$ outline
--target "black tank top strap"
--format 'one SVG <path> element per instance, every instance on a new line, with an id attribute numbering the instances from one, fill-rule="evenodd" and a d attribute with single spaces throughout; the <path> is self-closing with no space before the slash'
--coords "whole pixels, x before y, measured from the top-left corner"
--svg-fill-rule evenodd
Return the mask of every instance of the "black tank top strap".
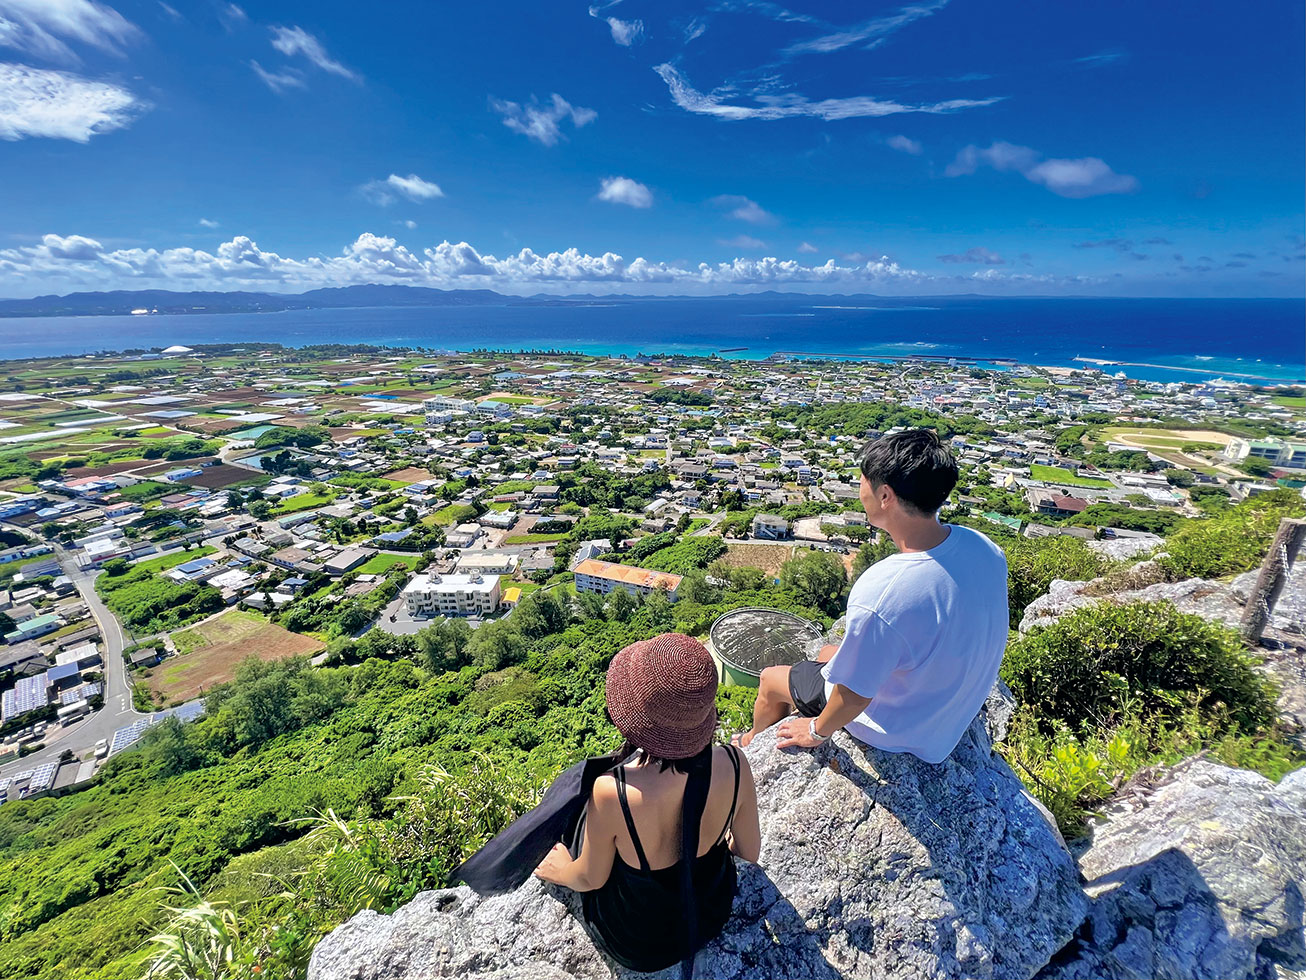
<path id="1" fill-rule="evenodd" d="M 619 801 L 632 843 L 639 861 L 641 871 L 647 872 L 651 870 L 636 830 L 631 811 L 628 803 L 624 767 L 618 766 L 613 771 L 617 786 Z"/>
<path id="2" fill-rule="evenodd" d="M 719 845 L 725 838 L 732 826 L 737 805 L 741 778 L 741 766 L 737 755 L 738 749 L 732 745 L 726 747 L 728 756 L 734 770 L 734 793 L 731 806 L 727 820 L 714 845 Z"/>

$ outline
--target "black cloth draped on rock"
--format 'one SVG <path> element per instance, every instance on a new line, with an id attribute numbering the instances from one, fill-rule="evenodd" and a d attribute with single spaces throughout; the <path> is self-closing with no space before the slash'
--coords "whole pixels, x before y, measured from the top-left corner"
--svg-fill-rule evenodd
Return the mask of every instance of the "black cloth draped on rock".
<path id="1" fill-rule="evenodd" d="M 718 934 L 731 914 L 737 874 L 726 841 L 738 798 L 740 766 L 734 747 L 728 749 L 735 772 L 734 798 L 728 820 L 712 848 L 705 855 L 686 861 L 683 855 L 697 855 L 700 827 L 710 785 L 712 752 L 710 745 L 690 761 L 682 809 L 681 860 L 666 869 L 650 869 L 627 803 L 625 779 L 616 754 L 587 759 L 565 770 L 547 790 L 539 805 L 514 822 L 459 867 L 452 876 L 482 894 L 496 894 L 513 890 L 523 884 L 556 842 L 568 841 L 579 847 L 582 819 L 596 778 L 610 771 L 617 780 L 620 803 L 641 867 L 631 869 L 616 855 L 608 881 L 597 891 L 582 893 L 583 925 L 597 947 L 626 968 L 647 973 L 682 962 L 681 978 L 691 978 L 694 953 Z"/>

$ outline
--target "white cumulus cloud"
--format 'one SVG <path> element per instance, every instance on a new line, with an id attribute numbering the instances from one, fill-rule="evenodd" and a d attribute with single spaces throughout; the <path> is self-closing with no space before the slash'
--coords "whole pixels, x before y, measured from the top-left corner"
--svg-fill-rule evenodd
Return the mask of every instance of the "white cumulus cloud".
<path id="1" fill-rule="evenodd" d="M 92 137 L 127 126 L 147 106 L 126 89 L 114 84 L 96 81 L 66 72 L 40 69 L 18 64 L 0 64 L 0 139 L 13 140 L 35 137 L 64 139 L 85 143 Z"/>
<path id="2" fill-rule="evenodd" d="M 569 119 L 575 128 L 581 128 L 594 120 L 598 116 L 594 110 L 573 105 L 557 93 L 553 93 L 548 103 L 540 103 L 533 95 L 527 105 L 493 98 L 489 100 L 490 108 L 501 115 L 503 123 L 509 129 L 522 134 L 546 146 L 556 145 L 563 137 L 560 126 L 563 121 Z"/>
<path id="3" fill-rule="evenodd" d="M 247 236 L 236 236 L 210 251 L 188 247 L 106 249 L 99 241 L 79 235 L 46 235 L 38 245 L 0 249 L 0 284 L 7 293 L 47 291 L 52 288 L 274 288 L 287 290 L 371 282 L 396 282 L 447 287 L 532 288 L 541 284 L 662 284 L 706 290 L 737 285 L 798 283 L 911 284 L 929 278 L 882 257 L 854 265 L 811 265 L 775 257 L 737 258 L 727 262 L 690 264 L 655 261 L 640 257 L 630 260 L 610 251 L 596 256 L 573 248 L 540 254 L 528 248 L 500 257 L 480 252 L 467 242 L 444 242 L 417 252 L 404 247 L 391 237 L 365 232 L 335 256 L 296 259 L 265 250 Z"/>
<path id="4" fill-rule="evenodd" d="M 886 144 L 892 149 L 912 155 L 920 155 L 923 151 L 923 147 L 921 143 L 904 135 L 895 135 L 890 137 L 886 140 Z"/>
<path id="5" fill-rule="evenodd" d="M 359 190 L 372 202 L 382 206 L 388 206 L 400 198 L 419 203 L 443 197 L 444 193 L 437 184 L 425 180 L 415 174 L 411 174 L 405 177 L 394 173 L 382 180 L 374 180 L 362 185 Z"/>
<path id="6" fill-rule="evenodd" d="M 1039 152 L 1029 147 L 998 141 L 986 148 L 970 145 L 963 148 L 944 172 L 949 177 L 973 174 L 983 165 L 1001 172 L 1017 172 L 1030 181 L 1045 187 L 1058 195 L 1069 198 L 1084 198 L 1109 194 L 1132 193 L 1139 188 L 1136 177 L 1117 173 L 1100 158 L 1092 157 L 1073 159 L 1043 159 Z"/>
<path id="7" fill-rule="evenodd" d="M 653 202 L 653 195 L 647 186 L 630 178 L 622 176 L 603 178 L 597 199 L 611 203 L 626 205 L 637 208 L 650 208 Z"/>
<path id="8" fill-rule="evenodd" d="M 329 56 L 318 38 L 298 26 L 289 27 L 275 26 L 271 28 L 273 48 L 287 57 L 301 55 L 322 70 L 353 80 L 357 79 L 357 74 Z"/>
<path id="9" fill-rule="evenodd" d="M 712 205 L 726 210 L 729 217 L 755 224 L 770 224 L 775 222 L 775 216 L 747 197 L 739 195 L 719 195 L 709 200 Z"/>
<path id="10" fill-rule="evenodd" d="M 753 106 L 726 100 L 735 97 L 730 91 L 701 92 L 694 88 L 679 69 L 669 63 L 663 63 L 653 69 L 663 78 L 675 103 L 687 111 L 732 121 L 749 119 L 772 120 L 800 117 L 814 117 L 829 121 L 862 117 L 879 117 L 904 113 L 945 114 L 968 108 L 982 107 L 1001 101 L 999 97 L 980 99 L 957 99 L 913 105 L 866 96 L 857 96 L 813 100 L 794 92 L 781 93 L 755 92 L 751 97 Z"/>
<path id="11" fill-rule="evenodd" d="M 79 59 L 67 42 L 83 43 L 112 53 L 120 53 L 123 45 L 139 36 L 139 30 L 111 7 L 95 0 L 0 0 L 0 47 L 9 47 L 56 62 L 75 63 Z"/>

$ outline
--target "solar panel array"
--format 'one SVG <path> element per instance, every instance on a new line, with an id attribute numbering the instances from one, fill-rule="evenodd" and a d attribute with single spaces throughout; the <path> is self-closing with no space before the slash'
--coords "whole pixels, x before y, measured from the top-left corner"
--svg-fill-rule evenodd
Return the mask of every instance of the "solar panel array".
<path id="1" fill-rule="evenodd" d="M 37 767 L 32 775 L 29 787 L 29 793 L 36 793 L 52 788 L 60 763 L 54 762 Z"/>
<path id="2" fill-rule="evenodd" d="M 61 705 L 65 706 L 76 703 L 81 700 L 87 700 L 101 693 L 102 685 L 96 682 L 91 682 L 63 692 L 60 696 Z"/>
<path id="3" fill-rule="evenodd" d="M 26 712 L 45 707 L 48 703 L 47 684 L 47 674 L 44 672 L 37 675 L 20 679 L 12 690 L 5 692 L 0 700 L 0 714 L 5 722 Z"/>
<path id="4" fill-rule="evenodd" d="M 134 745 L 149 728 L 173 715 L 183 723 L 193 721 L 204 713 L 205 705 L 201 698 L 177 707 L 142 718 L 130 725 L 116 731 L 112 737 L 109 754 L 113 755 Z"/>

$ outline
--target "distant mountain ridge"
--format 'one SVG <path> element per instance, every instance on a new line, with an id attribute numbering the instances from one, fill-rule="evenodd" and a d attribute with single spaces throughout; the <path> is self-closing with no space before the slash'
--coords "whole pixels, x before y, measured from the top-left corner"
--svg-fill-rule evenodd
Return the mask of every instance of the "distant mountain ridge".
<path id="1" fill-rule="evenodd" d="M 103 292 L 77 292 L 61 296 L 48 295 L 25 299 L 0 299 L 0 316 L 72 316 L 128 314 L 139 308 L 161 313 L 214 313 L 276 311 L 316 308 L 339 308 L 381 306 L 497 305 L 507 302 L 522 302 L 522 298 L 505 296 L 489 290 L 445 290 L 423 287 L 370 284 L 316 289 L 298 294 L 285 294 L 239 291 L 118 290 Z"/>

